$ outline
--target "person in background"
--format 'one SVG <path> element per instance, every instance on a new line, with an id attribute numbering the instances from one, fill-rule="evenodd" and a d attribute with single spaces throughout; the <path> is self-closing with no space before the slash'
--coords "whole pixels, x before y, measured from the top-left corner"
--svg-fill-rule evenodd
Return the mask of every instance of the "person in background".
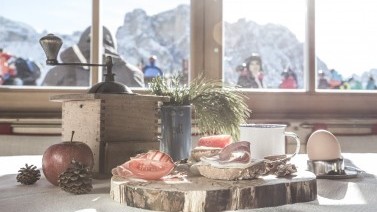
<path id="1" fill-rule="evenodd" d="M 121 57 L 116 51 L 114 42 L 110 31 L 105 27 L 103 27 L 103 57 L 111 56 L 113 60 L 113 64 L 112 71 L 115 75 L 115 81 L 122 83 L 129 87 L 144 87 L 144 79 L 142 71 L 137 67 L 126 62 Z M 88 66 L 80 66 L 77 65 L 73 66 L 56 66 L 48 71 L 42 85 L 47 86 L 89 86 L 90 82 L 90 70 Z M 61 61 L 67 63 L 88 63 L 90 60 L 90 53 L 91 27 L 88 27 L 82 34 L 77 44 L 64 50 L 60 55 Z M 103 73 L 107 73 L 105 69 Z"/>
<path id="2" fill-rule="evenodd" d="M 330 72 L 330 78 L 329 82 L 330 88 L 335 89 L 339 89 L 340 87 L 343 83 L 343 79 L 341 75 L 334 69 L 331 69 Z"/>
<path id="3" fill-rule="evenodd" d="M 17 77 L 17 72 L 16 68 L 12 62 L 9 61 L 13 58 L 14 58 L 14 56 L 6 52 L 1 48 L 0 49 L 0 85 L 16 85 L 20 86 L 24 84 L 23 83 L 22 80 Z"/>
<path id="4" fill-rule="evenodd" d="M 298 87 L 297 84 L 297 76 L 295 72 L 289 67 L 281 74 L 283 78 L 281 84 L 280 83 L 279 88 L 284 89 L 296 89 Z"/>
<path id="5" fill-rule="evenodd" d="M 249 75 L 249 73 L 246 67 L 246 63 L 242 63 L 242 64 L 237 66 L 236 69 L 237 74 L 238 72 L 239 77 L 243 76 L 244 77 L 248 75 Z"/>
<path id="6" fill-rule="evenodd" d="M 351 77 L 348 81 L 349 87 L 350 89 L 355 90 L 360 90 L 362 89 L 362 85 L 361 82 L 354 77 Z"/>
<path id="7" fill-rule="evenodd" d="M 318 73 L 318 89 L 327 89 L 331 86 L 330 85 L 328 81 L 325 77 L 325 73 L 321 70 L 319 70 Z"/>
<path id="8" fill-rule="evenodd" d="M 242 63 L 242 64 L 237 66 L 236 68 L 236 72 L 241 75 L 247 72 L 245 71 L 247 70 L 246 67 L 246 63 Z"/>
<path id="9" fill-rule="evenodd" d="M 264 74 L 263 76 L 262 62 L 261 57 L 257 54 L 252 54 L 252 56 L 246 59 L 245 62 L 246 63 L 245 70 L 241 72 L 240 73 L 238 80 L 237 85 L 244 88 L 264 88 L 263 80 Z"/>
<path id="10" fill-rule="evenodd" d="M 149 65 L 147 65 L 143 68 L 144 78 L 145 85 L 148 86 L 148 82 L 149 84 L 151 82 L 153 78 L 160 76 L 162 77 L 163 75 L 163 73 L 161 69 L 157 66 L 156 65 L 157 60 L 157 56 L 153 55 L 149 57 Z"/>
<path id="11" fill-rule="evenodd" d="M 366 87 L 367 90 L 373 90 L 377 89 L 377 87 L 375 83 L 375 81 L 372 75 L 370 76 L 369 77 Z"/>
<path id="12" fill-rule="evenodd" d="M 343 90 L 347 90 L 351 89 L 351 87 L 349 81 L 350 80 L 344 80 L 346 81 L 342 81 L 341 85 L 337 88 Z"/>

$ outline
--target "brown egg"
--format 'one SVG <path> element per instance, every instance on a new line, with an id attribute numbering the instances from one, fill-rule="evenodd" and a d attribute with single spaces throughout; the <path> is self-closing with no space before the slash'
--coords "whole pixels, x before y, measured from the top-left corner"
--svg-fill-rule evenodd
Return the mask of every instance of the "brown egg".
<path id="1" fill-rule="evenodd" d="M 307 144 L 307 152 L 309 160 L 330 160 L 337 159 L 341 158 L 341 150 L 340 145 L 336 137 L 330 132 L 326 130 L 318 130 L 314 132 L 313 132 L 309 138 Z"/>

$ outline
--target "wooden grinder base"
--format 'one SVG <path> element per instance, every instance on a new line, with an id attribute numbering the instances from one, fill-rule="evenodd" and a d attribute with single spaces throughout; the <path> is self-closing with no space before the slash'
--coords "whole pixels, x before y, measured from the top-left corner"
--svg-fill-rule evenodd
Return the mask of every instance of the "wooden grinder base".
<path id="1" fill-rule="evenodd" d="M 195 177 L 188 177 L 182 180 L 149 181 L 134 179 L 125 179 L 118 177 L 111 178 L 111 189 L 110 194 L 113 199 L 120 203 L 124 203 L 128 206 L 145 209 L 161 211 L 181 211 L 190 212 L 235 210 L 276 206 L 301 202 L 306 202 L 315 200 L 317 196 L 317 192 L 316 179 L 313 173 L 305 171 L 299 171 L 292 176 L 284 178 L 277 178 L 274 175 L 264 176 L 251 180 L 230 181 L 218 180 L 214 180 L 199 176 Z"/>

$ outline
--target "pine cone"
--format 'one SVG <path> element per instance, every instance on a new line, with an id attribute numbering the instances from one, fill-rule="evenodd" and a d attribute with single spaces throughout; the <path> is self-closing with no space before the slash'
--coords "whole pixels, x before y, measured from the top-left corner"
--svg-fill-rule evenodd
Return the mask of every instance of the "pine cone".
<path id="1" fill-rule="evenodd" d="M 17 182 L 19 182 L 25 185 L 29 185 L 33 184 L 41 178 L 40 170 L 36 169 L 37 167 L 33 165 L 28 166 L 28 164 L 25 164 L 25 167 L 21 168 L 18 172 L 21 172 L 16 176 Z"/>
<path id="2" fill-rule="evenodd" d="M 92 189 L 92 177 L 91 172 L 89 167 L 84 165 L 79 162 L 73 160 L 71 163 L 71 167 L 61 174 L 59 176 L 58 184 L 60 188 L 67 192 L 75 194 L 82 194 L 89 193 Z"/>

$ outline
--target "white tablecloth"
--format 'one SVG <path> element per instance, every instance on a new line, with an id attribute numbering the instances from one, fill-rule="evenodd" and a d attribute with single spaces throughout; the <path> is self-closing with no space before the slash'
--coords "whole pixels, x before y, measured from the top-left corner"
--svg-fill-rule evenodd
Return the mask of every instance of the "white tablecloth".
<path id="1" fill-rule="evenodd" d="M 109 211 L 113 212 L 122 211 L 132 212 L 147 211 L 139 209 L 127 207 L 116 202 L 111 199 L 109 193 L 110 180 L 94 180 L 92 193 L 82 195 L 75 195 L 65 192 L 58 187 L 52 185 L 44 178 L 43 173 L 41 179 L 36 184 L 27 186 L 16 182 L 17 171 L 27 163 L 35 165 L 41 169 L 41 156 L 7 156 L 5 157 L 0 157 L 0 211 L 9 212 L 23 211 L 44 212 L 75 212 L 105 212 Z M 333 180 L 321 179 L 317 179 L 317 190 L 318 196 L 317 200 L 311 202 L 294 204 L 268 208 L 257 209 L 252 211 L 316 211 L 320 212 L 327 211 L 338 211 L 342 212 L 351 211 L 377 211 L 377 167 L 375 163 L 377 160 L 377 154 L 367 154 L 343 154 L 347 165 L 355 166 L 367 172 L 356 178 L 352 179 Z M 301 168 L 306 169 L 306 155 L 300 155 L 294 158 L 294 162 Z M 251 211 L 249 210 L 239 210 L 242 211 Z"/>

